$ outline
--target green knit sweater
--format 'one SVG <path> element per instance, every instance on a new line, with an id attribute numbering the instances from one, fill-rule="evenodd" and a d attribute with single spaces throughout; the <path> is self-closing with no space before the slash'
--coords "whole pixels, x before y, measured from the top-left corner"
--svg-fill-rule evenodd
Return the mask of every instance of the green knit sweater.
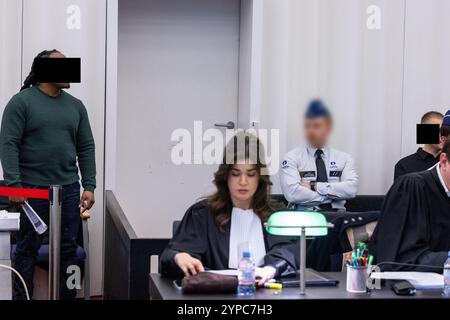
<path id="1" fill-rule="evenodd" d="M 82 178 L 82 185 L 86 191 L 94 191 L 96 184 L 95 145 L 86 110 L 82 102 L 63 90 L 57 97 L 51 97 L 35 86 L 22 91 L 11 98 L 4 111 L 1 125 L 0 140 L 0 157 L 6 185 L 20 187 L 23 183 L 40 186 L 59 185 L 65 185 L 73 183 L 79 180 L 78 171 L 79 166 Z"/>

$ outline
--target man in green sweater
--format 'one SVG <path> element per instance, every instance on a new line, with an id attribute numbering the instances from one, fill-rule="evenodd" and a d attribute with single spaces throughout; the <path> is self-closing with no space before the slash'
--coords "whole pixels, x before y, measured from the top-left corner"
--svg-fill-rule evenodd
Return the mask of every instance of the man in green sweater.
<path id="1" fill-rule="evenodd" d="M 20 92 L 12 97 L 4 111 L 1 125 L 0 140 L 0 154 L 6 185 L 14 187 L 37 188 L 47 188 L 51 185 L 63 185 L 63 194 L 61 228 L 61 298 L 66 299 L 75 298 L 76 290 L 67 286 L 67 267 L 77 264 L 76 249 L 76 241 L 80 220 L 80 210 L 90 209 L 94 203 L 94 191 L 96 183 L 95 147 L 87 112 L 82 102 L 63 90 L 71 87 L 69 83 L 37 83 L 34 64 Z M 47 239 L 46 235 L 39 236 L 22 212 L 15 255 L 15 267 L 25 280 L 31 295 L 33 290 L 33 277 L 38 251 L 42 243 Z M 26 200 L 48 225 L 49 205 L 47 200 L 17 198 L 11 196 L 10 203 L 20 207 Z M 37 58 L 65 58 L 58 50 L 42 51 Z M 19 281 L 15 278 L 14 291 L 14 299 L 25 299 L 25 293 Z M 84 191 L 80 198 L 79 169 L 82 177 L 81 181 Z"/>

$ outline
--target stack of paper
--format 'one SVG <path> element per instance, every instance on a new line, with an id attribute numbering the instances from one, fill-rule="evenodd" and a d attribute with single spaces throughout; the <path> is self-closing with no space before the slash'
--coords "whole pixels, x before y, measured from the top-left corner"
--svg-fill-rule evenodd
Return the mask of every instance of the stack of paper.
<path id="1" fill-rule="evenodd" d="M 206 270 L 206 272 L 214 273 L 216 274 L 225 275 L 238 276 L 239 274 L 239 270 L 233 269 L 226 269 L 222 270 Z"/>
<path id="2" fill-rule="evenodd" d="M 444 279 L 442 274 L 435 273 L 431 272 L 373 272 L 370 277 L 373 279 L 399 280 L 406 280 L 410 282 L 416 289 L 442 289 L 444 285 Z"/>
<path id="3" fill-rule="evenodd" d="M 20 213 L 16 212 L 8 212 L 4 210 L 0 211 L 0 231 L 14 231 L 19 229 L 20 223 Z"/>

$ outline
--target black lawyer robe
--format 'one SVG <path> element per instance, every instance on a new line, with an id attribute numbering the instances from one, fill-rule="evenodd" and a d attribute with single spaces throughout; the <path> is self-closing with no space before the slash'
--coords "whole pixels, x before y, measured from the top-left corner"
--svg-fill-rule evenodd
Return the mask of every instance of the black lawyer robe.
<path id="1" fill-rule="evenodd" d="M 176 264 L 174 260 L 175 255 L 180 252 L 185 252 L 200 260 L 206 269 L 219 270 L 228 269 L 229 248 L 230 234 L 230 221 L 225 225 L 222 232 L 217 226 L 206 202 L 202 201 L 191 206 L 187 211 L 173 237 L 164 251 L 161 256 L 161 271 L 163 275 L 170 276 L 180 276 L 183 274 L 180 268 Z M 293 251 L 294 246 L 291 246 L 294 240 L 291 238 L 270 235 L 265 229 L 262 224 L 266 255 L 264 258 L 265 265 L 271 265 L 275 267 L 279 276 L 293 275 L 298 268 L 299 262 L 298 253 Z"/>
<path id="2" fill-rule="evenodd" d="M 381 215 L 369 248 L 374 251 L 377 262 L 395 262 L 430 265 L 442 268 L 450 250 L 450 200 L 439 178 L 436 167 L 430 170 L 406 175 L 399 178 L 390 189 L 382 206 Z M 404 270 L 439 271 L 434 269 L 393 266 L 386 265 L 381 269 Z"/>

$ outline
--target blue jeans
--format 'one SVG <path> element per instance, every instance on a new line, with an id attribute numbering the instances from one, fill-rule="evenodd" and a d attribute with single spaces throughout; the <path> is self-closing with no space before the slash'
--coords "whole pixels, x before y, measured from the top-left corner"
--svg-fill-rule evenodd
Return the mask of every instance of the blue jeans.
<path id="1" fill-rule="evenodd" d="M 77 264 L 77 258 L 76 253 L 77 247 L 76 240 L 79 228 L 80 220 L 80 211 L 79 207 L 80 197 L 80 185 L 78 182 L 63 187 L 62 196 L 61 237 L 61 251 L 60 255 L 61 259 L 60 299 L 74 299 L 76 295 L 76 289 L 69 289 L 66 284 L 68 275 L 66 271 L 69 266 Z M 25 281 L 31 297 L 33 292 L 33 278 L 39 250 L 42 244 L 48 244 L 48 231 L 41 235 L 37 234 L 25 214 L 21 211 L 20 224 L 20 228 L 17 234 L 17 241 L 14 268 L 21 274 Z M 28 201 L 31 206 L 47 225 L 49 225 L 49 201 L 42 199 L 29 199 Z M 20 300 L 26 298 L 24 289 L 19 279 L 15 276 L 14 281 L 14 300 Z M 49 188 L 44 186 L 32 186 L 24 184 L 23 187 L 28 188 Z"/>

